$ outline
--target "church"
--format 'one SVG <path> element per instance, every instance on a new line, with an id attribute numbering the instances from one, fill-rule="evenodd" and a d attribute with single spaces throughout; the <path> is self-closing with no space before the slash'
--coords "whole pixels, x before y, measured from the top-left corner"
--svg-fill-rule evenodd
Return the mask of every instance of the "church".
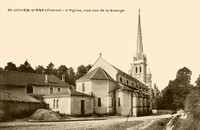
<path id="1" fill-rule="evenodd" d="M 96 114 L 117 115 L 121 115 L 140 116 L 147 115 L 151 113 L 151 98 L 150 93 L 152 81 L 151 76 L 150 70 L 147 74 L 147 60 L 146 56 L 143 50 L 142 35 L 141 28 L 140 13 L 139 11 L 138 20 L 137 43 L 137 47 L 136 52 L 133 58 L 133 63 L 131 64 L 131 68 L 128 73 L 128 74 L 122 71 L 105 60 L 103 59 L 101 54 L 88 73 L 76 81 L 76 91 L 84 93 L 93 96 L 93 113 Z M 83 104 L 81 107 L 85 106 Z"/>
<path id="2" fill-rule="evenodd" d="M 46 103 L 52 111 L 57 111 L 69 115 L 79 115 L 83 116 L 90 115 L 107 115 L 142 116 L 146 115 L 151 114 L 152 108 L 151 86 L 152 82 L 152 76 L 149 70 L 147 74 L 147 58 L 143 50 L 142 35 L 141 28 L 140 13 L 139 11 L 138 20 L 137 43 L 136 47 L 136 51 L 133 58 L 133 63 L 131 64 L 131 68 L 127 74 L 102 58 L 101 54 L 87 74 L 82 77 L 76 81 L 76 90 L 71 86 L 65 83 L 64 77 L 62 77 L 62 81 L 53 75 L 41 74 L 28 73 L 11 71 L 0 71 L 0 91 L 1 95 L 4 94 L 4 96 L 0 96 L 0 103 L 9 104 L 10 112 L 15 108 L 19 113 L 23 111 L 36 110 L 42 107 L 40 103 Z M 23 103 L 25 105 L 20 105 Z"/>

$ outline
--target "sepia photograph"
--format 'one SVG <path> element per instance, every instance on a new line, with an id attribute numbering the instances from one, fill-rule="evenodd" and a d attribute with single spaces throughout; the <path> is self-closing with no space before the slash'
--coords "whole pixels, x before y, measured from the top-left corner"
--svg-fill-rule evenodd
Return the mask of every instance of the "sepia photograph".
<path id="1" fill-rule="evenodd" d="M 199 36 L 200 32 L 200 2 L 197 0 L 186 1 L 180 0 L 151 0 L 147 1 L 143 0 L 129 0 L 125 1 L 121 0 L 47 0 L 2 0 L 0 3 L 0 130 L 7 130 L 124 130 L 200 130 L 200 40 Z"/>

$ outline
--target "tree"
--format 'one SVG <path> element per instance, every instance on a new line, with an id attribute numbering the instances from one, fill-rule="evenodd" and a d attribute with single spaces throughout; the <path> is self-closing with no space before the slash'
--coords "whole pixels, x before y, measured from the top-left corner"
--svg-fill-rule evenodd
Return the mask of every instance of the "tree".
<path id="1" fill-rule="evenodd" d="M 65 65 L 61 65 L 58 67 L 58 71 L 56 76 L 60 79 L 62 80 L 62 76 L 64 75 L 65 79 L 64 78 L 65 82 L 64 80 L 65 83 L 67 81 L 69 76 L 68 75 L 68 69 Z"/>
<path id="2" fill-rule="evenodd" d="M 41 74 L 45 73 L 45 68 L 43 66 L 39 65 L 38 65 L 35 70 L 37 74 L 38 73 Z"/>
<path id="3" fill-rule="evenodd" d="M 69 75 L 67 83 L 71 85 L 75 86 L 75 82 L 76 78 L 74 70 L 71 66 L 68 70 L 68 75 Z"/>
<path id="4" fill-rule="evenodd" d="M 86 66 L 86 71 L 88 72 L 92 67 L 90 64 Z"/>
<path id="5" fill-rule="evenodd" d="M 176 79 L 175 79 L 178 84 L 179 82 L 179 85 L 185 85 L 190 84 L 191 77 L 192 73 L 191 70 L 190 70 L 186 67 L 181 68 L 183 69 L 179 69 L 176 75 Z"/>
<path id="6" fill-rule="evenodd" d="M 85 66 L 84 65 L 80 65 L 77 69 L 76 75 L 76 79 L 78 79 L 85 75 L 87 72 L 87 70 Z"/>
<path id="7" fill-rule="evenodd" d="M 196 83 L 196 87 L 200 88 L 200 74 L 199 76 L 195 82 Z"/>
<path id="8" fill-rule="evenodd" d="M 7 66 L 5 66 L 4 70 L 17 71 L 18 71 L 18 69 L 14 63 L 10 62 L 9 63 L 8 61 Z"/>
<path id="9" fill-rule="evenodd" d="M 0 70 L 2 70 L 4 69 L 0 67 Z"/>
<path id="10" fill-rule="evenodd" d="M 174 109 L 183 109 L 185 104 L 185 101 L 187 96 L 190 92 L 193 87 L 194 86 L 190 84 L 191 75 L 192 73 L 188 68 L 184 67 L 177 71 L 176 78 L 175 80 L 169 82 L 169 84 L 163 91 L 163 103 L 165 108 Z"/>
<path id="11" fill-rule="evenodd" d="M 34 73 L 35 72 L 33 68 L 32 68 L 30 64 L 27 60 L 23 63 L 25 64 L 20 64 L 19 68 L 17 69 L 22 72 L 27 72 Z"/>
<path id="12" fill-rule="evenodd" d="M 51 62 L 50 62 L 47 67 L 46 71 L 44 72 L 47 74 L 53 74 L 54 64 Z"/>

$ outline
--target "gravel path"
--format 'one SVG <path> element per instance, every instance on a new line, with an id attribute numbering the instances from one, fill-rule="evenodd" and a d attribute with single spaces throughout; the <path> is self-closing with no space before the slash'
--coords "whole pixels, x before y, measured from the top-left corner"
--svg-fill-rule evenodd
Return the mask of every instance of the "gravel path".
<path id="1" fill-rule="evenodd" d="M 40 130 L 38 129 L 47 130 L 52 130 L 56 129 L 61 130 L 92 130 L 97 128 L 106 130 L 104 129 L 111 128 L 107 126 L 113 126 L 118 125 L 121 123 L 127 123 L 126 121 L 127 119 L 126 117 L 120 117 L 117 116 L 113 117 L 108 117 L 107 120 L 103 120 L 87 121 L 83 121 L 65 122 L 30 122 L 22 121 L 6 122 L 0 123 L 0 129 L 3 130 L 28 130 Z M 134 122 L 135 122 L 134 126 L 131 126 L 127 129 L 130 130 L 140 130 L 147 127 L 153 122 L 158 119 L 171 117 L 171 115 L 152 115 L 154 116 L 135 117 L 130 117 L 128 118 L 128 123 Z"/>

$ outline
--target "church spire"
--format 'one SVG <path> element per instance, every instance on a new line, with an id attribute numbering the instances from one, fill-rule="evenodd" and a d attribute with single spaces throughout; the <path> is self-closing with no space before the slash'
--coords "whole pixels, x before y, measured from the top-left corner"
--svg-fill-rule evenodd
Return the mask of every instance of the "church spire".
<path id="1" fill-rule="evenodd" d="M 144 53 L 143 54 L 143 49 L 142 36 L 141 27 L 140 12 L 140 8 L 138 11 L 138 23 L 137 38 L 137 45 L 136 56 L 139 60 L 140 59 L 142 58 Z"/>

